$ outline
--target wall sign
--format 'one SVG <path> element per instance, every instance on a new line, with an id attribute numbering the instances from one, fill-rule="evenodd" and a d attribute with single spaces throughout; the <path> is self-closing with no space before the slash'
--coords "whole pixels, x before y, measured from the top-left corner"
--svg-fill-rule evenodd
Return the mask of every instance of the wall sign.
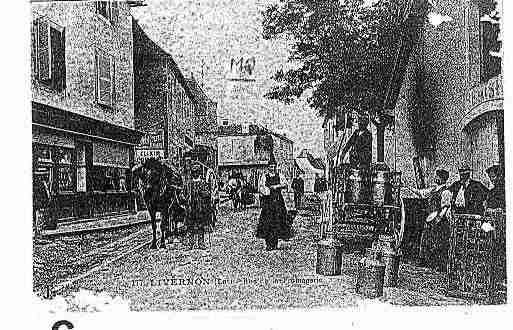
<path id="1" fill-rule="evenodd" d="M 165 158 L 164 157 L 164 149 L 142 149 L 136 148 L 135 153 L 135 161 L 138 162 L 143 161 L 150 158 L 161 159 Z"/>
<path id="2" fill-rule="evenodd" d="M 159 130 L 152 132 L 146 132 L 142 138 L 140 143 L 139 146 L 140 149 L 163 149 L 164 147 L 164 130 L 160 129 Z"/>

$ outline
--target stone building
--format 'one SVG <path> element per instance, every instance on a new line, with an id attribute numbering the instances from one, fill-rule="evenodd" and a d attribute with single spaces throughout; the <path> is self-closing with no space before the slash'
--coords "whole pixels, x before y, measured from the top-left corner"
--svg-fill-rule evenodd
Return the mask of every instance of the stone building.
<path id="1" fill-rule="evenodd" d="M 295 165 L 293 154 L 293 141 L 283 135 L 273 132 L 266 128 L 255 124 L 229 124 L 219 126 L 218 139 L 218 157 L 219 177 L 223 182 L 227 182 L 228 176 L 233 172 L 242 174 L 249 185 L 256 189 L 259 177 L 267 168 L 271 153 L 273 153 L 279 168 L 289 182 L 294 175 Z"/>
<path id="2" fill-rule="evenodd" d="M 60 2 L 32 3 L 31 46 L 32 136 L 34 179 L 47 182 L 56 202 L 53 214 L 57 219 L 89 218 L 128 211 L 130 207 L 130 170 L 134 156 L 134 146 L 138 144 L 142 134 L 134 129 L 134 107 L 132 22 L 130 7 L 141 4 L 136 1 L 122 2 Z"/>
<path id="3" fill-rule="evenodd" d="M 494 1 L 438 0 L 437 5 L 441 14 L 450 16 L 452 20 L 436 27 L 426 22 L 410 57 L 395 109 L 395 142 L 389 146 L 396 151 L 388 156 L 395 158 L 397 170 L 402 171 L 405 184 L 415 184 L 415 175 L 411 159 L 417 156 L 427 182 L 433 182 L 433 172 L 438 167 L 443 167 L 450 171 L 452 180 L 456 179 L 458 167 L 465 163 L 473 169 L 473 177 L 486 185 L 490 184 L 485 171 L 491 164 L 504 164 L 503 93 L 501 58 L 495 54 L 500 48 L 498 32 L 499 25 L 483 18 L 492 11 Z"/>
<path id="4" fill-rule="evenodd" d="M 437 0 L 435 11 L 452 19 L 437 26 L 432 25 L 427 19 L 419 28 L 409 51 L 404 52 L 398 67 L 398 79 L 392 86 L 392 97 L 387 111 L 393 118 L 393 123 L 386 128 L 384 142 L 384 160 L 392 170 L 402 171 L 403 184 L 415 186 L 422 176 L 426 184 L 432 183 L 435 168 L 444 167 L 452 173 L 449 181 L 457 179 L 457 168 L 466 162 L 473 170 L 473 177 L 486 185 L 490 184 L 484 170 L 494 164 L 504 164 L 503 93 L 501 58 L 494 56 L 500 46 L 498 39 L 498 25 L 482 18 L 492 10 L 494 0 Z M 333 165 L 339 144 L 346 141 L 356 126 L 355 114 L 350 113 L 344 116 L 326 119 L 324 123 L 324 140 L 329 166 Z M 370 124 L 373 135 L 373 162 L 376 162 L 377 146 L 376 128 Z M 413 168 L 415 158 L 417 163 L 417 171 Z"/>
<path id="5" fill-rule="evenodd" d="M 218 154 L 217 139 L 218 124 L 217 117 L 217 103 L 210 99 L 205 93 L 203 89 L 194 77 L 186 79 L 189 87 L 195 96 L 197 103 L 194 114 L 195 140 L 195 145 L 197 153 L 201 154 L 200 159 L 204 164 L 212 168 L 217 172 L 217 152 Z"/>
<path id="6" fill-rule="evenodd" d="M 194 148 L 195 134 L 195 114 L 197 103 L 193 94 L 187 83 L 186 79 L 171 55 L 165 51 L 147 36 L 134 18 L 133 23 L 134 60 L 135 74 L 134 80 L 135 86 L 135 128 L 146 133 L 143 143 L 138 147 L 137 154 L 139 160 L 150 157 L 170 159 L 178 168 L 183 166 L 184 154 Z"/>

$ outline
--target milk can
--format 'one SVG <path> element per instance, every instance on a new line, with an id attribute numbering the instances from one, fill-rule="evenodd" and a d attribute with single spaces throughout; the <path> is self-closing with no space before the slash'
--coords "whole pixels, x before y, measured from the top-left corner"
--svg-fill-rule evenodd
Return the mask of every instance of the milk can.
<path id="1" fill-rule="evenodd" d="M 384 287 L 395 287 L 397 286 L 400 261 L 401 257 L 401 253 L 388 249 L 384 249 L 381 254 L 381 260 L 385 266 L 384 283 Z"/>
<path id="2" fill-rule="evenodd" d="M 356 292 L 362 295 L 367 298 L 375 298 L 379 297 L 383 295 L 383 287 L 384 281 L 385 265 L 381 262 L 375 258 L 363 257 L 360 261 L 358 267 L 357 279 L 355 288 Z"/>
<path id="3" fill-rule="evenodd" d="M 345 203 L 359 203 L 368 204 L 372 201 L 371 190 L 371 183 L 370 178 L 368 172 L 355 169 L 348 169 L 346 174 L 345 193 Z"/>
<path id="4" fill-rule="evenodd" d="M 392 201 L 392 195 L 391 176 L 390 171 L 386 170 L 374 170 L 372 176 L 372 199 L 375 204 L 380 205 L 390 205 Z"/>
<path id="5" fill-rule="evenodd" d="M 341 275 L 342 257 L 342 246 L 336 239 L 332 238 L 327 238 L 327 239 L 320 241 L 317 246 L 317 254 L 316 273 L 321 275 L 330 276 Z"/>

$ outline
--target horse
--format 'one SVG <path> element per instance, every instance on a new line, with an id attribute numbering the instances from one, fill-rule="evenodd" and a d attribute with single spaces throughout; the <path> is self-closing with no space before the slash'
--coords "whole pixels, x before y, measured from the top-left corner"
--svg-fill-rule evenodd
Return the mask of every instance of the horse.
<path id="1" fill-rule="evenodd" d="M 183 190 L 183 181 L 179 173 L 176 169 L 166 165 L 154 158 L 149 158 L 142 164 L 136 165 L 132 170 L 133 176 L 139 180 L 138 189 L 147 208 L 151 219 L 152 233 L 152 240 L 151 249 L 157 249 L 156 212 L 161 212 L 161 227 L 160 248 L 166 248 L 165 239 L 169 236 L 170 226 L 170 215 L 173 219 L 172 227 L 176 233 L 178 219 L 183 208 L 180 204 L 179 196 Z"/>

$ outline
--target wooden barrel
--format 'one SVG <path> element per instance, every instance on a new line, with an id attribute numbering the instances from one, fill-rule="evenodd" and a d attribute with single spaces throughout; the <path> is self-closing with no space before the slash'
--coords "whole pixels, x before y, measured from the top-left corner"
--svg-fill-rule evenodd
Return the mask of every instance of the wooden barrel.
<path id="1" fill-rule="evenodd" d="M 317 255 L 316 272 L 321 275 L 328 276 L 335 276 L 341 274 L 342 258 L 342 247 L 339 242 L 333 239 L 327 239 L 319 242 L 317 248 Z"/>

